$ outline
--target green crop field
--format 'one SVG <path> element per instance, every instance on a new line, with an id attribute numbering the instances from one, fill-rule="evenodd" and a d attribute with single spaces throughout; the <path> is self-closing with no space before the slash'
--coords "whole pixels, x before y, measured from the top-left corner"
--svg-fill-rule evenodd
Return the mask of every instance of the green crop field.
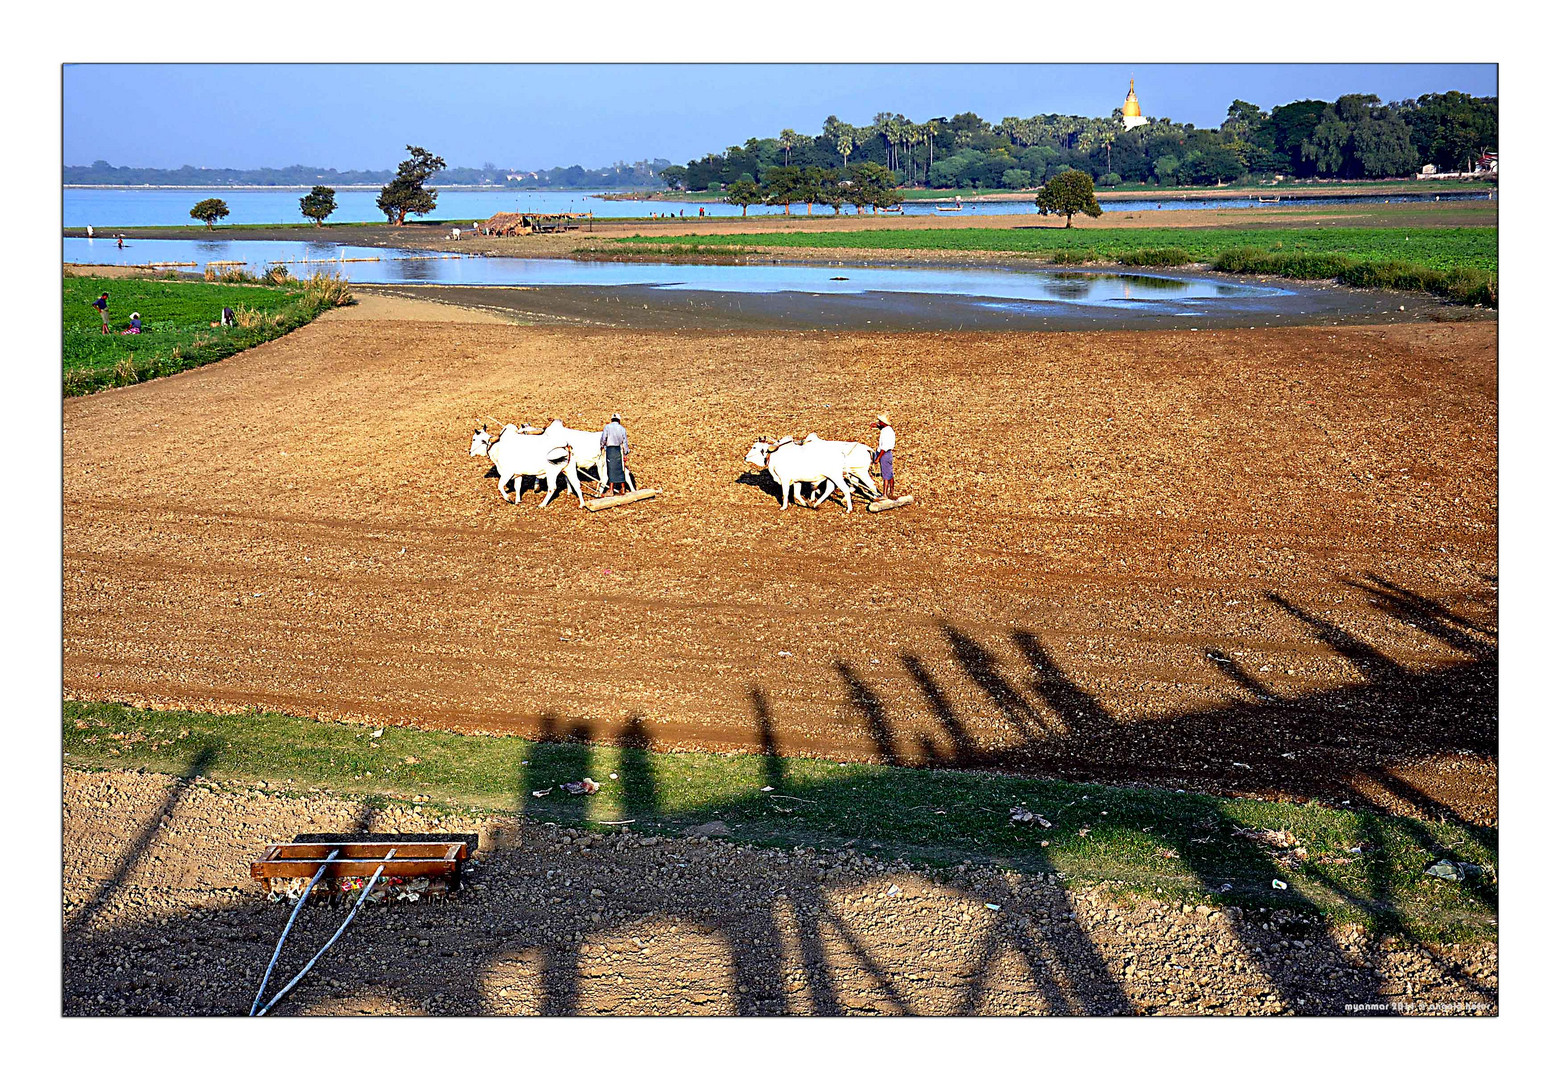
<path id="1" fill-rule="evenodd" d="M 1303 279 L 1337 279 L 1352 285 L 1424 291 L 1465 302 L 1497 306 L 1497 229 L 1488 227 L 1404 228 L 1337 227 L 1331 228 L 1216 228 L 1070 229 L 1048 225 L 1026 228 L 890 229 L 684 236 L 634 236 L 613 242 L 639 255 L 654 250 L 695 255 L 720 253 L 725 249 L 771 248 L 898 251 L 949 251 L 1029 254 L 1067 264 L 1097 261 L 1143 266 L 1172 266 L 1203 262 L 1225 272 L 1266 274 Z"/>
<path id="2" fill-rule="evenodd" d="M 1497 830 L 1323 807 L 1035 779 L 1000 774 L 897 767 L 751 754 L 661 753 L 630 745 L 606 746 L 384 727 L 377 739 L 368 727 L 313 721 L 257 711 L 234 715 L 145 710 L 120 705 L 64 702 L 63 738 L 67 764 L 85 768 L 146 768 L 166 773 L 268 781 L 284 795 L 317 787 L 376 800 L 402 800 L 451 808 L 519 812 L 529 819 L 578 825 L 632 820 L 636 832 L 667 834 L 717 817 L 732 828 L 736 842 L 832 847 L 854 842 L 935 866 L 974 861 L 1057 874 L 1136 893 L 1319 912 L 1332 919 L 1444 940 L 1495 937 Z M 1426 877 L 1425 868 L 1444 857 L 1483 867 L 1483 873 L 1458 884 Z M 557 785 L 587 775 L 602 782 L 598 794 L 580 799 L 563 794 Z M 1024 807 L 1048 822 L 1011 822 L 1013 807 Z"/>
<path id="3" fill-rule="evenodd" d="M 1497 230 L 1493 228 L 1195 228 L 1067 229 L 1051 224 L 1034 228 L 867 229 L 858 231 L 629 237 L 618 243 L 703 247 L 757 245 L 768 247 L 1035 253 L 1090 253 L 1104 260 L 1142 249 L 1177 248 L 1186 251 L 1193 261 L 1209 262 L 1225 251 L 1250 247 L 1273 252 L 1324 254 L 1411 262 L 1445 270 L 1468 268 L 1497 272 Z"/>
<path id="4" fill-rule="evenodd" d="M 70 396 L 165 375 L 218 360 L 296 329 L 331 307 L 352 301 L 343 284 L 329 278 L 278 286 L 198 281 L 64 276 L 63 283 L 63 322 L 62 345 L 64 392 Z M 111 334 L 101 333 L 101 317 L 91 301 L 108 291 Z M 213 326 L 225 306 L 234 309 L 240 324 L 226 329 Z M 142 334 L 121 335 L 134 311 L 142 316 Z"/>

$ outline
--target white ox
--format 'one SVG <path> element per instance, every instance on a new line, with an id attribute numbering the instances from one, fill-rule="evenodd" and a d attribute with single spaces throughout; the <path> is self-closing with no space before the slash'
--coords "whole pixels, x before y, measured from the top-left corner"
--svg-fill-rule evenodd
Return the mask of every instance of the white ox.
<path id="1" fill-rule="evenodd" d="M 881 492 L 869 473 L 874 454 L 871 448 L 861 442 L 836 440 L 822 440 L 817 433 L 810 432 L 803 440 L 804 446 L 817 445 L 834 449 L 841 453 L 844 463 L 843 476 L 864 494 L 874 500 L 881 498 Z"/>
<path id="2" fill-rule="evenodd" d="M 837 488 L 841 490 L 847 513 L 852 509 L 851 489 L 845 477 L 845 459 L 839 451 L 818 441 L 805 444 L 788 437 L 773 445 L 763 439 L 757 440 L 745 459 L 747 463 L 766 470 L 782 488 L 781 510 L 786 510 L 795 485 L 799 493 L 797 497 L 801 503 L 800 484 L 824 484 L 823 492 L 808 505 L 815 508 Z"/>
<path id="3" fill-rule="evenodd" d="M 559 475 L 563 474 L 568 487 L 576 494 L 583 509 L 584 503 L 569 447 L 549 435 L 528 433 L 510 423 L 502 429 L 498 436 L 490 436 L 486 426 L 475 430 L 470 450 L 470 456 L 490 458 L 498 473 L 499 493 L 508 502 L 506 487 L 515 480 L 515 504 L 520 505 L 522 499 L 519 478 L 532 477 L 546 481 L 547 493 L 541 504 L 545 508 L 557 492 Z"/>
<path id="4" fill-rule="evenodd" d="M 601 445 L 602 432 L 567 428 L 560 419 L 551 419 L 541 433 L 560 440 L 572 450 L 572 466 L 575 470 L 595 468 L 598 479 L 598 496 L 606 490 L 607 482 L 606 448 Z M 634 481 L 626 466 L 625 474 L 628 490 L 636 490 Z"/>

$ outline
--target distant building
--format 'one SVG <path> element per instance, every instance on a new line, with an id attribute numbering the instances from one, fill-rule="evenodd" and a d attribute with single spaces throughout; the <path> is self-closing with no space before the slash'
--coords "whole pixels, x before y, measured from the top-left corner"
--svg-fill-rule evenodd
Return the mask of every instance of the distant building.
<path id="1" fill-rule="evenodd" d="M 1149 122 L 1142 116 L 1141 109 L 1134 88 L 1134 80 L 1131 79 L 1128 93 L 1122 108 L 1124 130 L 1130 130 Z"/>

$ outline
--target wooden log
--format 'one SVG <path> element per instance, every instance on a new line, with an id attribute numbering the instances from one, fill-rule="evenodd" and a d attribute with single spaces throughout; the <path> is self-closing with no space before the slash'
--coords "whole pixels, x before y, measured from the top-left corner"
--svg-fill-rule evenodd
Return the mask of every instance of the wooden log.
<path id="1" fill-rule="evenodd" d="M 881 499 L 867 504 L 867 510 L 871 513 L 876 513 L 910 504 L 914 501 L 914 496 L 906 495 L 895 499 Z"/>
<path id="2" fill-rule="evenodd" d="M 599 498 L 587 501 L 586 507 L 589 511 L 594 512 L 604 509 L 626 505 L 639 501 L 652 498 L 660 493 L 660 489 L 641 489 L 625 495 Z"/>

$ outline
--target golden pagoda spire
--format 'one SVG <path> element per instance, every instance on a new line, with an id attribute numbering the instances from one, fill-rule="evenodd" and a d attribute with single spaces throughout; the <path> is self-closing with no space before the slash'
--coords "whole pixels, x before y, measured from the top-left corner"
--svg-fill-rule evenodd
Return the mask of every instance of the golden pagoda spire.
<path id="1" fill-rule="evenodd" d="M 1130 129 L 1147 123 L 1142 115 L 1140 106 L 1134 88 L 1134 81 L 1131 76 L 1129 90 L 1122 109 L 1124 129 Z"/>

